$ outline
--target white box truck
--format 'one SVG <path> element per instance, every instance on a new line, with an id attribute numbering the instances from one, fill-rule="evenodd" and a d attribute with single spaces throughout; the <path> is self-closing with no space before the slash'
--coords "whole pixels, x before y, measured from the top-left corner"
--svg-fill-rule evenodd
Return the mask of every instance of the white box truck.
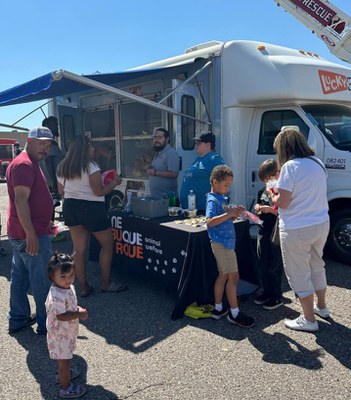
<path id="1" fill-rule="evenodd" d="M 331 229 L 328 241 L 328 249 L 335 258 L 348 265 L 351 261 L 351 68 L 324 60 L 313 53 L 255 41 L 237 41 L 205 43 L 186 50 L 184 54 L 120 73 L 83 76 L 60 70 L 0 93 L 0 106 L 50 98 L 50 114 L 59 117 L 62 147 L 66 149 L 73 137 L 79 134 L 90 135 L 96 148 L 97 159 L 103 170 L 116 168 L 123 178 L 124 186 L 109 200 L 112 206 L 120 202 L 126 189 L 144 189 L 147 185 L 146 166 L 150 165 L 153 127 L 164 126 L 171 132 L 171 143 L 182 157 L 182 171 L 196 158 L 193 138 L 197 134 L 211 130 L 217 135 L 217 150 L 234 171 L 236 179 L 230 195 L 231 202 L 244 205 L 250 210 L 262 185 L 257 175 L 258 166 L 264 159 L 275 157 L 272 145 L 276 135 L 284 125 L 297 125 L 328 170 L 328 196 L 331 220 Z"/>

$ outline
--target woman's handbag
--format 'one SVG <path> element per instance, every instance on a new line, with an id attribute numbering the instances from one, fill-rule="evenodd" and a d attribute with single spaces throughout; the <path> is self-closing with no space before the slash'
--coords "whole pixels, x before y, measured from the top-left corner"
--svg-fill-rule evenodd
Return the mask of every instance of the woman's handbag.
<path id="1" fill-rule="evenodd" d="M 279 217 L 277 217 L 276 222 L 272 230 L 271 238 L 271 242 L 274 244 L 279 246 L 280 245 L 280 241 L 279 224 Z"/>

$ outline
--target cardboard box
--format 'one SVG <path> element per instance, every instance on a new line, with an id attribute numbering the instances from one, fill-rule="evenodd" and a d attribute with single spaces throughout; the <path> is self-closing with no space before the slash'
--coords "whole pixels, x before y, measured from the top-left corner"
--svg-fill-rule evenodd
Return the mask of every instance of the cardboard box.
<path id="1" fill-rule="evenodd" d="M 160 198 L 156 198 L 149 196 L 139 198 L 137 197 L 132 197 L 132 210 L 134 215 L 149 218 L 155 218 L 169 215 L 168 214 L 168 199 L 166 198 L 158 199 Z"/>

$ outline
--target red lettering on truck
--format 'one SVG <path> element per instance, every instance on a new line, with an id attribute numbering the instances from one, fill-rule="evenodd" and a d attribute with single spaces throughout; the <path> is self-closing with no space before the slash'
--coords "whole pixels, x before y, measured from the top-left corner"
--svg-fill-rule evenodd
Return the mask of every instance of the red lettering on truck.
<path id="1" fill-rule="evenodd" d="M 322 88 L 324 94 L 328 94 L 348 90 L 348 78 L 344 75 L 328 71 L 320 70 L 319 71 L 319 75 Z"/>
<path id="2" fill-rule="evenodd" d="M 294 4 L 303 10 L 320 23 L 324 26 L 329 25 L 332 20 L 337 14 L 325 4 L 318 0 L 289 0 Z"/>

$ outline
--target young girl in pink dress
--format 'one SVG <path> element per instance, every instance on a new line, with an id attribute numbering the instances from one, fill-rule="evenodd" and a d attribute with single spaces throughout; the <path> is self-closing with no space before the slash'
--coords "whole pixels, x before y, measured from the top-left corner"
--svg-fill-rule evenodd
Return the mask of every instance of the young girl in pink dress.
<path id="1" fill-rule="evenodd" d="M 86 393 L 86 389 L 78 385 L 74 387 L 70 380 L 78 376 L 78 372 L 71 369 L 71 361 L 73 352 L 76 348 L 76 343 L 79 327 L 79 319 L 87 320 L 88 316 L 87 310 L 78 306 L 76 294 L 73 284 L 75 277 L 75 270 L 72 257 L 66 254 L 61 254 L 55 253 L 50 260 L 48 267 L 48 274 L 51 281 L 53 282 L 49 291 L 46 301 L 47 320 L 46 324 L 47 328 L 47 341 L 50 358 L 57 360 L 58 368 L 58 375 L 61 388 L 59 394 L 61 398 L 77 398 L 82 396 Z"/>

